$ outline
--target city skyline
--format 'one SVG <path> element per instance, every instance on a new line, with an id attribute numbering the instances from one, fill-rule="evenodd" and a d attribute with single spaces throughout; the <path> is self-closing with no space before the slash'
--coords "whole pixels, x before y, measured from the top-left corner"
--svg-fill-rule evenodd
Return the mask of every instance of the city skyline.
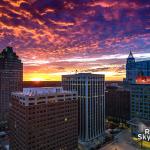
<path id="1" fill-rule="evenodd" d="M 0 3 L 0 32 L 1 30 L 0 39 L 1 44 L 0 47 L 0 52 L 7 46 L 12 46 L 17 54 L 22 60 L 24 64 L 24 80 L 61 80 L 61 74 L 75 73 L 77 69 L 80 72 L 88 72 L 104 74 L 106 75 L 106 80 L 122 80 L 125 76 L 125 69 L 126 59 L 131 49 L 136 60 L 145 60 L 150 58 L 150 34 L 149 17 L 148 15 L 150 7 L 150 2 L 143 0 L 135 0 L 131 1 L 127 0 L 121 3 L 117 0 L 106 1 L 106 0 L 98 1 L 100 0 L 49 0 L 45 2 L 41 0 L 2 0 Z"/>

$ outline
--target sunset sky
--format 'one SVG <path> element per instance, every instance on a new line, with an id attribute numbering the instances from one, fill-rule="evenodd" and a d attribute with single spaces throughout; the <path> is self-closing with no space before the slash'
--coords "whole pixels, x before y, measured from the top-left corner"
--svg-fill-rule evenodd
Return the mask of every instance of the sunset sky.
<path id="1" fill-rule="evenodd" d="M 24 64 L 24 80 L 61 80 L 61 75 L 75 73 L 76 69 L 79 72 L 84 72 L 101 73 L 106 75 L 106 80 L 122 80 L 125 76 L 125 63 L 130 50 L 131 50 L 137 60 L 141 60 L 150 59 L 150 0 L 0 0 L 0 51 L 7 46 L 12 46 L 17 54 L 22 60 Z"/>

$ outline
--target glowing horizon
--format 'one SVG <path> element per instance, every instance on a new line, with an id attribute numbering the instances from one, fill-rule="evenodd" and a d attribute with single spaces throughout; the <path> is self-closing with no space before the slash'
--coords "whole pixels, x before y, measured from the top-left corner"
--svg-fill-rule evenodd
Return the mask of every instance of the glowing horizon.
<path id="1" fill-rule="evenodd" d="M 24 74 L 24 78 L 23 81 L 61 81 L 61 75 L 45 75 L 47 74 L 43 75 L 37 73 L 36 75 L 31 73 L 30 75 L 26 76 Z M 123 81 L 122 75 L 121 77 L 119 76 L 113 77 L 109 76 L 105 76 L 105 80 L 108 81 Z M 67 73 L 65 74 L 69 74 L 71 73 Z"/>

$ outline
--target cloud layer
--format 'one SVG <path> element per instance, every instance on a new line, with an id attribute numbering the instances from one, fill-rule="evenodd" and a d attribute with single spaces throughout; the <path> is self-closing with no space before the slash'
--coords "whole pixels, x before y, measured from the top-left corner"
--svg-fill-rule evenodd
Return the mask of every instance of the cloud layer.
<path id="1" fill-rule="evenodd" d="M 60 75 L 62 74 L 75 72 L 75 70 L 83 72 L 88 71 L 96 73 L 105 73 L 107 79 L 120 80 L 125 76 L 125 59 L 130 50 L 137 54 L 137 58 L 141 59 L 145 59 L 149 57 L 150 49 L 150 3 L 146 0 L 125 0 L 121 2 L 117 0 L 45 0 L 47 1 L 40 0 L 0 0 L 0 49 L 2 49 L 9 45 L 14 47 L 15 50 L 22 59 L 24 63 L 24 80 L 31 80 L 32 78 L 39 77 L 48 80 L 60 80 Z M 146 58 L 144 54 L 148 54 Z"/>

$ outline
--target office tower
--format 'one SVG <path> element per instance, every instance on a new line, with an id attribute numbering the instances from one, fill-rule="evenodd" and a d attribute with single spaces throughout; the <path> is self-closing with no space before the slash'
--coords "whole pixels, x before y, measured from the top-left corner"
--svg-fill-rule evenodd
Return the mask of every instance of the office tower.
<path id="1" fill-rule="evenodd" d="M 78 95 L 79 105 L 79 131 L 79 142 L 84 143 L 86 144 L 95 142 L 95 143 L 103 139 L 102 135 L 105 129 L 105 96 L 104 92 L 105 90 L 105 86 L 104 75 L 93 74 L 89 73 L 78 73 L 80 74 L 68 75 L 63 75 L 62 78 L 62 85 L 65 90 L 77 91 Z"/>
<path id="2" fill-rule="evenodd" d="M 131 134 L 136 137 L 138 133 L 143 133 L 145 129 L 149 129 L 150 127 L 150 83 L 149 81 L 150 77 L 146 77 L 142 76 L 143 77 L 138 77 L 136 80 L 136 84 L 131 84 L 130 86 L 131 106 L 131 121 L 130 119 L 129 123 L 131 127 Z"/>
<path id="3" fill-rule="evenodd" d="M 78 143 L 78 103 L 77 96 L 76 92 L 65 91 L 61 88 L 24 88 L 22 92 L 12 92 L 12 98 L 10 108 L 10 115 L 9 119 L 11 135 L 10 148 L 13 150 L 76 150 Z"/>
<path id="4" fill-rule="evenodd" d="M 21 61 L 13 50 L 12 47 L 6 47 L 0 54 L 0 121 L 5 121 L 7 120 L 9 104 L 9 101 L 11 97 L 11 92 L 16 91 L 22 91 L 23 73 L 23 65 L 21 62 Z"/>
<path id="5" fill-rule="evenodd" d="M 132 84 L 131 87 L 130 91 L 131 93 L 131 119 L 136 118 L 148 120 L 150 120 L 150 84 Z"/>
<path id="6" fill-rule="evenodd" d="M 150 76 L 150 60 L 142 61 L 135 61 L 135 57 L 134 59 L 133 55 L 131 51 L 128 58 L 127 57 L 126 70 L 126 82 L 130 84 L 134 84 L 136 82 L 136 78 L 139 76 Z"/>
<path id="7" fill-rule="evenodd" d="M 113 86 L 108 86 L 110 87 L 106 87 L 106 95 L 105 93 L 106 101 L 105 99 L 106 103 L 106 109 L 105 107 L 106 113 L 106 118 L 111 119 L 115 121 L 121 122 L 125 123 L 125 122 L 129 121 L 130 117 L 130 91 L 127 90 L 121 87 Z"/>

